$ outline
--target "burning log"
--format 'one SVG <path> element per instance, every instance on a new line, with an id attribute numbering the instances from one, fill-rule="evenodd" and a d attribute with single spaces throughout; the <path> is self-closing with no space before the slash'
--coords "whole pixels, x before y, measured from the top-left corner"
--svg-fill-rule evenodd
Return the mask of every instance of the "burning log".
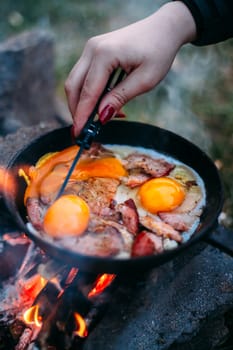
<path id="1" fill-rule="evenodd" d="M 32 336 L 33 335 L 33 331 L 32 329 L 27 327 L 28 328 L 25 328 L 22 334 L 18 343 L 15 347 L 15 350 L 26 350 L 31 342 Z"/>
<path id="2" fill-rule="evenodd" d="M 77 328 L 75 320 L 77 320 L 74 315 L 77 310 L 81 314 L 87 313 L 91 306 L 91 304 L 77 289 L 76 284 L 71 284 L 64 292 L 56 301 L 53 305 L 52 309 L 45 319 L 43 317 L 43 324 L 40 332 L 37 339 L 37 343 L 41 349 L 46 349 L 51 346 L 55 346 L 59 350 L 68 349 L 71 347 L 74 337 L 74 332 L 77 331 Z"/>
<path id="3" fill-rule="evenodd" d="M 5 284 L 13 291 L 15 300 L 13 302 L 5 300 L 3 305 L 4 319 L 9 316 L 11 320 L 15 317 L 15 320 L 9 329 L 9 333 L 12 337 L 13 344 L 9 348 L 15 348 L 15 350 L 28 350 L 38 346 L 41 350 L 54 349 L 58 350 L 73 349 L 82 344 L 89 332 L 102 317 L 110 300 L 116 275 L 104 274 L 98 276 L 79 272 L 77 268 L 70 268 L 48 258 L 41 250 L 36 248 L 33 243 L 22 235 L 10 236 L 4 235 L 4 244 L 15 249 L 19 247 L 25 247 L 24 255 L 21 259 L 17 270 L 14 277 L 14 283 L 10 282 Z"/>
<path id="4" fill-rule="evenodd" d="M 77 269 L 71 269 L 71 270 L 66 279 L 63 290 L 52 304 L 48 312 L 46 307 L 42 306 L 46 313 L 41 310 L 42 320 L 42 326 L 37 339 L 36 344 L 42 349 L 46 349 L 51 346 L 53 346 L 57 349 L 71 349 L 76 346 L 80 345 L 88 334 L 89 330 L 93 328 L 97 321 L 103 316 L 109 301 L 112 290 L 108 288 L 115 278 L 115 275 L 104 274 L 96 277 L 96 276 L 84 274 L 77 274 Z M 44 304 L 40 296 L 35 302 Z"/>

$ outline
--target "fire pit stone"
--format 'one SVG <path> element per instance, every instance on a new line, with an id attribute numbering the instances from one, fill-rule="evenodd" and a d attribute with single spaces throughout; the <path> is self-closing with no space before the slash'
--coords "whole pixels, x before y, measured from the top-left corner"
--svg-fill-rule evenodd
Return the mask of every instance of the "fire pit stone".
<path id="1" fill-rule="evenodd" d="M 39 30 L 33 30 L 14 36 L 7 40 L 0 43 L 0 133 L 3 134 L 17 130 L 21 126 L 30 125 L 34 125 L 42 121 L 50 120 L 54 117 L 55 111 L 55 106 L 54 91 L 55 87 L 54 64 L 54 56 L 53 37 L 50 32 Z"/>
<path id="2" fill-rule="evenodd" d="M 183 255 L 157 269 L 152 270 L 145 276 L 141 276 L 138 281 L 119 290 L 109 307 L 107 314 L 89 336 L 82 350 L 107 350 L 130 349 L 139 350 L 143 349 L 162 350 L 205 350 L 212 349 L 233 330 L 226 326 L 227 312 L 233 312 L 233 260 L 216 249 L 201 243 Z"/>

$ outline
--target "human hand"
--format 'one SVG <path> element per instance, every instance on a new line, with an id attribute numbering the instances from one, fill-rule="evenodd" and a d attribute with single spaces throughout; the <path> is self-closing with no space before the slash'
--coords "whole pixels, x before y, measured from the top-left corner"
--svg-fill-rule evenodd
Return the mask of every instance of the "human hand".
<path id="1" fill-rule="evenodd" d="M 101 122 L 104 123 L 116 114 L 128 101 L 141 94 L 154 88 L 166 75 L 179 49 L 182 45 L 195 39 L 196 31 L 195 23 L 191 14 L 186 6 L 181 1 L 174 1 L 163 6 L 156 12 L 150 16 L 142 20 L 121 29 L 91 38 L 87 43 L 80 58 L 73 68 L 68 77 L 65 86 L 69 108 L 73 118 L 75 135 L 79 134 L 84 125 L 95 106 L 105 86 L 112 71 L 120 66 L 127 73 L 127 77 L 113 89 L 103 97 L 99 106 L 99 117 Z"/>

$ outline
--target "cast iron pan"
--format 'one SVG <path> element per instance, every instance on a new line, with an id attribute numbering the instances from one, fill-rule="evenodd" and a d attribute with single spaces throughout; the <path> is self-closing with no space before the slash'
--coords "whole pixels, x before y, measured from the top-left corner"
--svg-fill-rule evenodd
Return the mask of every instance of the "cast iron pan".
<path id="1" fill-rule="evenodd" d="M 122 259 L 89 257 L 81 255 L 53 245 L 45 240 L 35 236 L 26 228 L 26 211 L 23 203 L 23 199 L 25 188 L 25 181 L 17 175 L 19 167 L 23 164 L 34 164 L 44 153 L 61 150 L 71 145 L 70 127 L 61 128 L 48 133 L 34 140 L 14 157 L 9 164 L 8 168 L 13 171 L 17 180 L 18 188 L 15 193 L 6 199 L 6 204 L 18 228 L 24 232 L 42 248 L 45 252 L 53 257 L 73 266 L 77 266 L 82 270 L 90 272 L 96 272 L 119 273 L 134 272 L 149 269 L 160 265 L 172 258 L 189 246 L 200 240 L 207 238 L 209 234 L 213 232 L 217 225 L 217 220 L 222 208 L 223 202 L 223 194 L 221 181 L 217 170 L 214 164 L 211 160 L 203 151 L 187 140 L 169 131 L 153 126 L 136 122 L 112 121 L 107 124 L 102 130 L 97 139 L 102 143 L 119 144 L 145 147 L 150 148 L 171 156 L 183 162 L 197 171 L 205 183 L 207 200 L 205 208 L 201 217 L 200 224 L 190 240 L 186 243 L 181 245 L 176 249 L 152 256 L 136 258 Z M 229 242 L 226 243 L 222 242 L 221 236 L 214 239 L 210 237 L 213 242 L 224 249 L 233 254 L 233 239 L 229 248 Z"/>

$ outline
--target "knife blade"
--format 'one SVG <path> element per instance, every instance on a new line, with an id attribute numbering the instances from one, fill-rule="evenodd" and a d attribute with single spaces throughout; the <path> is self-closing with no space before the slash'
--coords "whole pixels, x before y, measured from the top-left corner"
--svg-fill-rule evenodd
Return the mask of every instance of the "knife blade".
<path id="1" fill-rule="evenodd" d="M 74 159 L 64 180 L 57 194 L 56 199 L 58 199 L 63 193 L 74 170 L 84 150 L 90 148 L 93 141 L 100 131 L 101 127 L 103 126 L 97 116 L 99 105 L 103 97 L 106 93 L 110 91 L 123 80 L 126 74 L 120 67 L 112 72 L 106 85 L 92 112 L 89 117 L 80 134 L 76 139 L 76 142 L 80 147 Z"/>

